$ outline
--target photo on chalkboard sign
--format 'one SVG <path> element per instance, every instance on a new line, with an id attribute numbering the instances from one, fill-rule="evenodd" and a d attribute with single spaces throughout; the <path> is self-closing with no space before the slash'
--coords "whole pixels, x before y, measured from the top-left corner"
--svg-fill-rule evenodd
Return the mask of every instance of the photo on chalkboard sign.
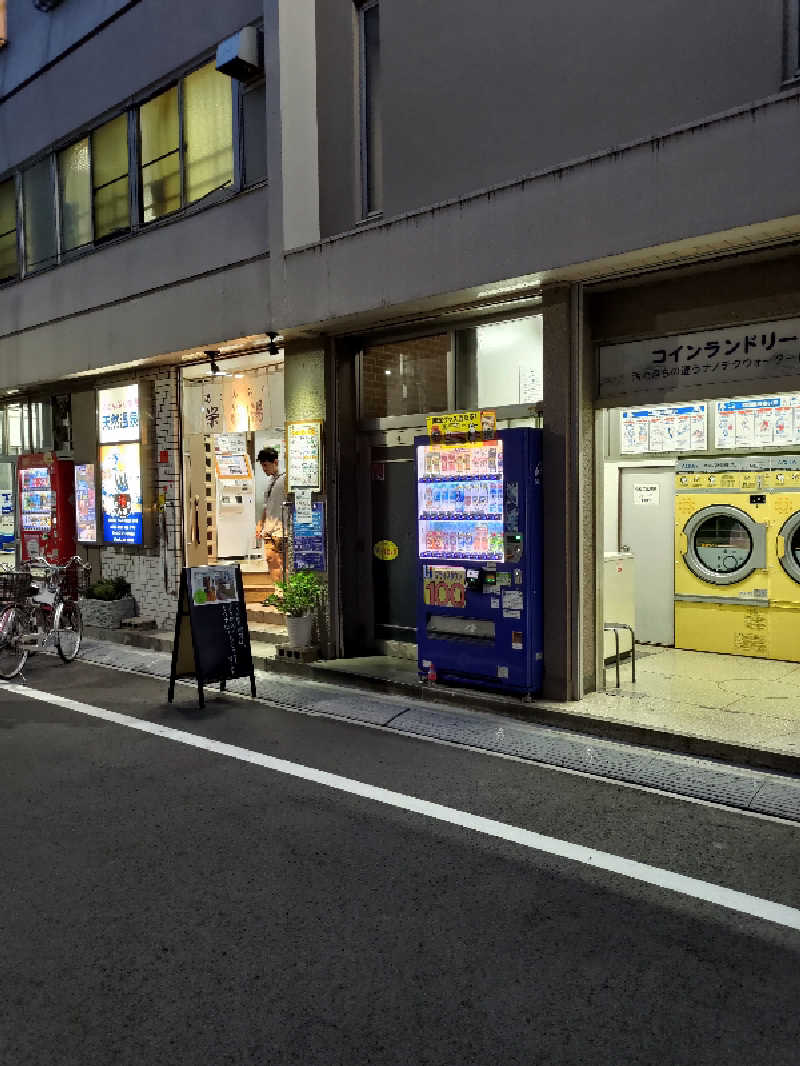
<path id="1" fill-rule="evenodd" d="M 191 593 L 193 602 L 197 605 L 216 604 L 237 600 L 236 575 L 235 566 L 209 566 L 202 569 L 194 567 L 191 571 Z"/>

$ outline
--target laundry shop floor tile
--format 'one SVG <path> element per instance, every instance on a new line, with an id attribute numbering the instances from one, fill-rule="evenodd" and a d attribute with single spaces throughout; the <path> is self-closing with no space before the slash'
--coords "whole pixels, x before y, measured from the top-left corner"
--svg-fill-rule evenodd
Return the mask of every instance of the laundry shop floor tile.
<path id="1" fill-rule="evenodd" d="M 793 755 L 800 755 L 800 730 L 790 721 L 774 717 L 764 711 L 763 705 L 756 702 L 739 710 L 721 707 L 705 707 L 686 702 L 627 692 L 617 695 L 596 693 L 584 698 L 573 713 L 614 723 L 656 729 L 684 736 L 723 743 L 741 745 Z"/>
<path id="2" fill-rule="evenodd" d="M 716 680 L 747 679 L 777 680 L 795 674 L 798 664 L 787 662 L 741 656 L 699 652 L 670 648 L 661 650 L 658 654 L 648 656 L 640 661 L 637 653 L 637 675 L 663 674 L 674 678 Z"/>
<path id="3" fill-rule="evenodd" d="M 747 699 L 763 702 L 765 711 L 777 714 L 784 708 L 795 708 L 794 714 L 800 713 L 800 675 L 790 675 L 775 680 L 767 679 L 750 679 L 736 678 L 721 680 L 716 683 L 722 692 L 729 693 L 736 702 L 733 706 L 738 706 L 738 700 Z"/>
<path id="4" fill-rule="evenodd" d="M 726 691 L 714 680 L 677 677 L 656 673 L 640 674 L 637 670 L 637 680 L 634 685 L 630 680 L 630 672 L 621 675 L 621 688 L 616 690 L 613 670 L 611 676 L 607 677 L 608 695 L 626 694 L 710 708 L 725 708 L 741 697 L 735 692 Z"/>

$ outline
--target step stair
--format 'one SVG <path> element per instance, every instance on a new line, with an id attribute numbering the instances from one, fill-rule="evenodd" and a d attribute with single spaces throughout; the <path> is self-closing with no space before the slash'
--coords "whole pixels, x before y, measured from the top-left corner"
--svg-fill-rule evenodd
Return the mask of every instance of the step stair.
<path id="1" fill-rule="evenodd" d="M 264 607 L 257 603 L 247 603 L 247 617 L 249 628 L 259 624 L 270 625 L 278 625 L 284 627 L 285 632 L 285 619 L 282 613 L 270 607 Z"/>

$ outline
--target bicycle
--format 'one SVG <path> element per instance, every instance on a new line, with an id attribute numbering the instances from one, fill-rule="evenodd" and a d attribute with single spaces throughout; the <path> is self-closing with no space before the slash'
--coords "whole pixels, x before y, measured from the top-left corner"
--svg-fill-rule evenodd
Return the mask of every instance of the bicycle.
<path id="1" fill-rule="evenodd" d="M 82 621 L 79 598 L 88 589 L 91 567 L 75 556 L 62 566 L 57 566 L 42 558 L 31 559 L 20 571 L 0 571 L 0 677 L 8 681 L 21 673 L 30 654 L 54 645 L 63 662 L 72 662 L 79 653 L 82 637 Z M 35 582 L 33 569 L 43 570 L 45 589 Z"/>

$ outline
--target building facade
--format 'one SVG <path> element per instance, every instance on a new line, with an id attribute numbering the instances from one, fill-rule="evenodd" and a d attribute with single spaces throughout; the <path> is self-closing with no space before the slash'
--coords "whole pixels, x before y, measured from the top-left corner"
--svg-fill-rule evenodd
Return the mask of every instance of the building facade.
<path id="1" fill-rule="evenodd" d="M 626 462 L 610 429 L 621 409 L 701 403 L 708 419 L 720 399 L 800 390 L 789 339 L 766 384 L 742 365 L 694 375 L 694 335 L 746 326 L 745 336 L 771 337 L 774 323 L 800 317 L 800 276 L 795 250 L 800 224 L 793 172 L 800 98 L 797 2 L 782 0 L 747 5 L 674 3 L 658 9 L 630 2 L 609 12 L 589 3 L 508 1 L 497 14 L 470 0 L 286 0 L 162 6 L 151 3 L 75 5 L 66 0 L 47 16 L 26 3 L 9 4 L 7 44 L 0 52 L 0 243 L 13 182 L 15 270 L 0 287 L 0 391 L 19 390 L 33 403 L 53 392 L 152 375 L 156 396 L 174 397 L 177 425 L 183 367 L 202 364 L 204 351 L 259 357 L 271 332 L 281 337 L 285 421 L 323 420 L 328 599 L 327 655 L 344 656 L 414 644 L 407 580 L 412 553 L 412 441 L 430 412 L 479 405 L 496 407 L 501 425 L 542 425 L 544 439 L 545 695 L 572 700 L 603 684 L 603 554 L 622 545 L 609 516 L 622 506 L 607 481 Z M 129 229 L 73 248 L 75 222 L 54 197 L 43 235 L 26 212 L 71 147 L 124 115 L 128 133 Z M 191 83 L 224 40 L 248 24 L 263 30 L 264 83 L 231 80 L 231 181 L 216 186 L 211 172 L 192 201 Z M 171 568 L 192 552 L 181 446 L 162 412 L 155 480 L 173 493 Z M 146 145 L 147 113 L 166 91 L 176 95 L 179 171 L 147 176 L 174 148 L 161 128 Z M 105 547 L 102 567 L 158 567 L 158 555 Z M 265 162 L 246 175 L 261 91 Z M 371 552 L 388 529 L 401 550 L 389 570 Z M 639 459 L 673 466 L 682 449 L 646 446 Z M 719 456 L 708 428 L 696 455 Z M 787 453 L 773 437 L 768 454 Z"/>

